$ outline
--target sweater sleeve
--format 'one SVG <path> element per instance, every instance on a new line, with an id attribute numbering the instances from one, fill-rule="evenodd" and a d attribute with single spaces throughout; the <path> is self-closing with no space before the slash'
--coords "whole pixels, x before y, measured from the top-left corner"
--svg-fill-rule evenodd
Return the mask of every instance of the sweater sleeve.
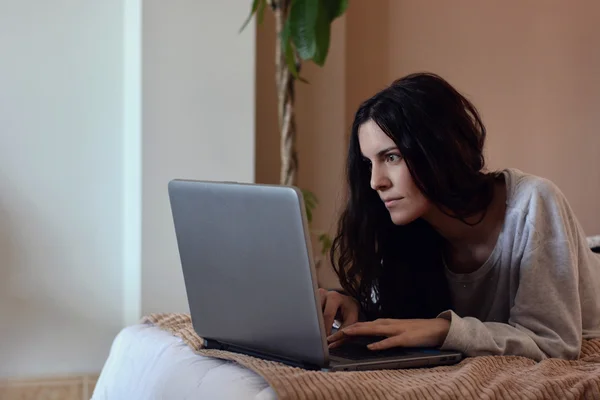
<path id="1" fill-rule="evenodd" d="M 508 323 L 484 322 L 472 317 L 462 318 L 449 309 L 437 316 L 451 321 L 449 332 L 441 349 L 450 349 L 463 352 L 466 356 L 493 355 L 507 355 L 524 356 L 538 361 L 548 357 L 574 359 L 579 356 L 582 340 L 582 322 L 578 286 L 577 250 L 576 245 L 563 236 L 562 240 L 542 241 L 534 248 L 525 253 L 521 262 L 519 286 L 510 313 Z"/>

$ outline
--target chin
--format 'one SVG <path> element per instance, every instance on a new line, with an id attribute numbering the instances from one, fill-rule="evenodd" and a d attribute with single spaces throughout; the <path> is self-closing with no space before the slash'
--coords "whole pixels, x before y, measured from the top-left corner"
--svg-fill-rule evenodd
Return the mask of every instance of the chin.
<path id="1" fill-rule="evenodd" d="M 397 213 L 393 213 L 393 211 L 390 215 L 392 222 L 396 225 L 407 225 L 413 222 L 421 216 L 417 214 Z"/>

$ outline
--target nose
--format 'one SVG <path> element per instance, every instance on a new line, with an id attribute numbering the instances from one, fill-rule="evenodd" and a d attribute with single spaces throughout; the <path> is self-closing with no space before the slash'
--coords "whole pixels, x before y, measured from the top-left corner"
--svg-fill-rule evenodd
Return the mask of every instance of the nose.
<path id="1" fill-rule="evenodd" d="M 390 182 L 385 173 L 383 169 L 377 166 L 373 165 L 371 172 L 371 179 L 370 184 L 373 190 L 380 191 L 389 188 Z"/>

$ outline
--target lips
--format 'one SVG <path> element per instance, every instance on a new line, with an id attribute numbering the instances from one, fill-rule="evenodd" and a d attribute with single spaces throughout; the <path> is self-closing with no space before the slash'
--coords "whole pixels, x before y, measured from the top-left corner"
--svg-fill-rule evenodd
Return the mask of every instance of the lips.
<path id="1" fill-rule="evenodd" d="M 398 202 L 404 198 L 400 197 L 398 198 L 394 198 L 386 199 L 385 198 L 384 203 L 387 208 L 392 207 L 398 203 Z"/>

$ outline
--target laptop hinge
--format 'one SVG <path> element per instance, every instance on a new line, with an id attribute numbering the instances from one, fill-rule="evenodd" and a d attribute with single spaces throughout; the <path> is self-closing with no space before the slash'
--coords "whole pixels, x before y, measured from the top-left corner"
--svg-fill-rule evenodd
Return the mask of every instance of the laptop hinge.
<path id="1" fill-rule="evenodd" d="M 226 350 L 227 346 L 215 340 L 209 339 L 205 339 L 204 337 L 203 342 L 203 348 L 213 350 Z"/>

